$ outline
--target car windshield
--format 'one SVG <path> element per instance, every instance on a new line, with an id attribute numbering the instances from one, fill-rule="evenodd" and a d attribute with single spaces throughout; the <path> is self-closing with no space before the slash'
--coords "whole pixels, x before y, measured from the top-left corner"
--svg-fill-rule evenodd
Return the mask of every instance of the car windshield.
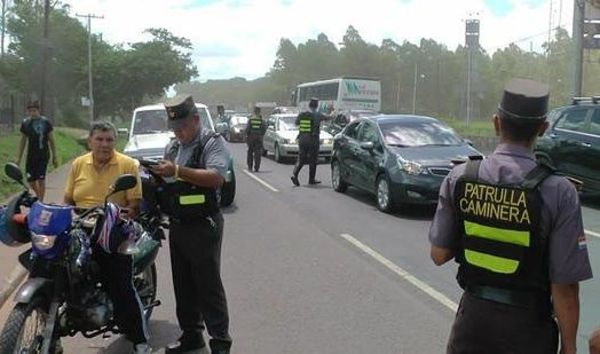
<path id="1" fill-rule="evenodd" d="M 243 125 L 247 125 L 248 119 L 246 116 L 233 116 L 230 121 L 230 125 L 232 126 Z"/>
<path id="2" fill-rule="evenodd" d="M 293 131 L 298 130 L 298 128 L 295 123 L 296 117 L 294 116 L 288 116 L 286 117 L 280 117 L 279 120 L 279 130 L 286 131 Z"/>
<path id="3" fill-rule="evenodd" d="M 135 113 L 135 118 L 133 129 L 133 134 L 152 134 L 166 132 L 170 131 L 167 125 L 167 117 L 166 110 L 158 109 L 150 110 L 139 111 Z M 199 107 L 198 110 L 202 126 L 207 129 L 214 130 L 213 125 L 205 108 Z"/>
<path id="4" fill-rule="evenodd" d="M 407 147 L 438 146 L 449 146 L 462 144 L 461 138 L 456 135 L 452 128 L 438 122 L 424 121 L 411 121 L 407 122 L 398 122 L 380 123 L 380 128 L 384 137 L 385 143 L 390 146 Z"/>
<path id="5" fill-rule="evenodd" d="M 133 130 L 133 134 L 148 134 L 159 133 L 163 132 L 168 131 L 167 122 L 167 117 L 166 110 L 158 110 L 152 110 L 140 111 L 136 112 L 134 126 Z"/>

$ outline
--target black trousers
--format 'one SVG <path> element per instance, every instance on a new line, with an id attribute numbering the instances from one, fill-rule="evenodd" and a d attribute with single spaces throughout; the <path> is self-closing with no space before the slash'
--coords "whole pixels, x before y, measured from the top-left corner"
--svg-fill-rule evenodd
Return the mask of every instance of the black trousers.
<path id="1" fill-rule="evenodd" d="M 480 353 L 493 354 L 540 354 L 557 353 L 558 341 L 558 331 L 556 323 L 549 313 L 542 313 L 535 310 L 522 308 L 482 299 L 465 292 L 461 300 L 452 329 L 447 349 L 447 354 L 476 354 Z"/>
<path id="2" fill-rule="evenodd" d="M 205 324 L 210 335 L 215 341 L 230 345 L 232 340 L 229 334 L 229 318 L 226 297 L 220 274 L 221 249 L 224 221 L 221 214 L 217 214 L 210 219 L 200 218 L 196 221 L 181 223 L 172 220 L 170 227 L 169 238 L 173 280 L 176 300 L 176 313 L 180 327 L 186 335 L 201 335 Z"/>
<path id="3" fill-rule="evenodd" d="M 101 269 L 102 278 L 101 280 L 113 303 L 116 320 L 119 327 L 127 337 L 131 341 L 135 344 L 147 342 L 149 337 L 142 309 L 142 305 L 133 284 L 133 259 L 131 255 L 115 254 L 109 254 L 96 246 L 93 251 L 94 258 L 98 263 Z"/>
<path id="4" fill-rule="evenodd" d="M 304 165 L 307 164 L 309 165 L 309 181 L 313 181 L 315 180 L 317 164 L 319 155 L 320 145 L 319 137 L 307 136 L 300 136 L 299 143 L 299 153 L 297 163 L 294 169 L 293 174 L 297 177 L 301 170 Z"/>
<path id="5" fill-rule="evenodd" d="M 263 135 L 249 134 L 246 141 L 248 146 L 247 153 L 247 165 L 250 171 L 253 167 L 257 171 L 259 170 L 261 162 L 263 146 Z"/>

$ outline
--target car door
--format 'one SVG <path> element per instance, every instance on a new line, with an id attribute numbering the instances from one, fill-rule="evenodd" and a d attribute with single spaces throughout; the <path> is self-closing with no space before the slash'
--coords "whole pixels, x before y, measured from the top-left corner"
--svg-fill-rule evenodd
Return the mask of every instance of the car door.
<path id="1" fill-rule="evenodd" d="M 559 171 L 578 177 L 583 177 L 585 174 L 585 169 L 582 163 L 582 156 L 586 153 L 588 141 L 586 143 L 586 131 L 590 116 L 592 112 L 588 107 L 579 107 L 567 110 L 563 114 L 557 121 L 550 136 L 556 143 L 550 154 L 553 162 Z"/>
<path id="2" fill-rule="evenodd" d="M 600 193 L 600 107 L 593 109 L 589 123 L 585 129 L 585 134 L 582 134 L 581 143 L 582 148 L 585 152 L 580 155 L 580 159 L 582 166 L 582 176 L 585 183 L 583 188 L 587 190 L 592 190 L 596 193 Z"/>
<path id="3" fill-rule="evenodd" d="M 275 128 L 276 122 L 276 118 L 271 116 L 267 120 L 267 128 L 265 133 L 263 137 L 263 148 L 267 150 L 268 151 L 274 151 L 274 144 L 276 136 Z"/>
<path id="4" fill-rule="evenodd" d="M 359 145 L 357 168 L 357 175 L 360 180 L 360 184 L 365 190 L 374 191 L 377 176 L 379 161 L 382 155 L 381 144 L 378 129 L 375 122 L 365 121 L 361 127 L 358 137 Z M 373 148 L 369 149 L 364 148 L 364 144 L 367 144 L 372 142 Z"/>
<path id="5" fill-rule="evenodd" d="M 340 138 L 337 143 L 337 148 L 336 155 L 340 165 L 340 172 L 343 179 L 351 184 L 355 185 L 357 183 L 356 174 L 360 147 L 357 139 L 360 128 L 361 122 L 355 122 L 343 130 Z"/>

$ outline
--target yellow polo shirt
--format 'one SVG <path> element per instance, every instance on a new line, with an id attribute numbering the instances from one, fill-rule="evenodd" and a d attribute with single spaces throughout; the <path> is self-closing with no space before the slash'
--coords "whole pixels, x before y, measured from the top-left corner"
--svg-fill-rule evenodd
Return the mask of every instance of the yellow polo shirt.
<path id="1" fill-rule="evenodd" d="M 108 163 L 100 171 L 94 167 L 91 152 L 83 155 L 74 160 L 67 178 L 65 190 L 65 197 L 74 200 L 76 206 L 87 208 L 103 204 L 105 196 L 109 193 L 110 186 L 113 184 L 117 177 L 123 174 L 132 174 L 137 177 L 138 181 L 137 186 L 126 191 L 118 192 L 108 199 L 120 206 L 127 206 L 127 200 L 142 199 L 142 189 L 137 161 L 127 156 L 115 151 L 114 155 Z"/>

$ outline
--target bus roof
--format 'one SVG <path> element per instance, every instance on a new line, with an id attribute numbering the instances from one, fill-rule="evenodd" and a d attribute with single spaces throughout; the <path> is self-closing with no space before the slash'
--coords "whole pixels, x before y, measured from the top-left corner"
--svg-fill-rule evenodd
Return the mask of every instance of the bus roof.
<path id="1" fill-rule="evenodd" d="M 298 85 L 298 87 L 301 87 L 317 85 L 322 84 L 333 83 L 338 82 L 342 80 L 361 80 L 376 81 L 380 81 L 378 78 L 362 77 L 344 76 L 336 78 L 323 80 L 304 83 Z"/>

